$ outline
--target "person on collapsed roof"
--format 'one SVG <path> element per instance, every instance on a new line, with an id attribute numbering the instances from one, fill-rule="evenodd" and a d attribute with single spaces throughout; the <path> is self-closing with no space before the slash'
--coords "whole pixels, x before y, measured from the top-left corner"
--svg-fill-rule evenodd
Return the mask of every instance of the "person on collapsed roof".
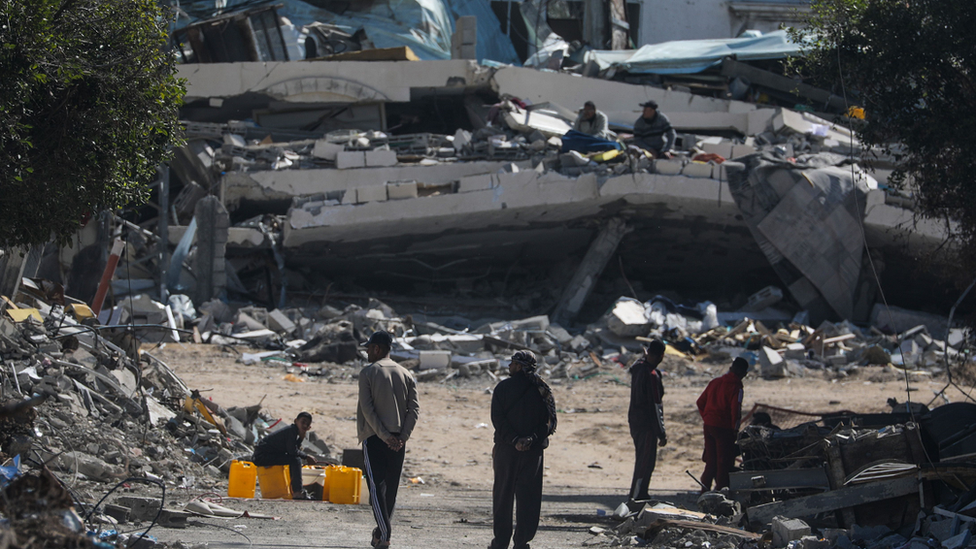
<path id="1" fill-rule="evenodd" d="M 315 458 L 301 451 L 300 446 L 310 428 L 312 421 L 312 415 L 304 411 L 299 413 L 292 425 L 281 429 L 263 438 L 255 448 L 251 461 L 257 466 L 275 466 L 288 465 L 292 490 L 292 499 L 313 499 L 303 490 L 302 477 L 302 460 L 311 465 L 317 464 Z"/>

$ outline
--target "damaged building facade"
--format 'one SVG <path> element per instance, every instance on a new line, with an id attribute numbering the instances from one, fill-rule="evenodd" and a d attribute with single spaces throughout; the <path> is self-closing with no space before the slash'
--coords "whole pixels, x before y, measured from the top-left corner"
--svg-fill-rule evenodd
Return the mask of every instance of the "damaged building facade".
<path id="1" fill-rule="evenodd" d="M 941 245 L 946 232 L 938 223 L 915 219 L 908 200 L 879 188 L 892 168 L 880 161 L 869 174 L 841 157 L 858 145 L 847 130 L 810 114 L 652 87 L 514 67 L 489 68 L 466 60 L 444 61 L 318 61 L 182 65 L 180 75 L 187 79 L 186 116 L 189 142 L 173 164 L 173 202 L 186 212 L 167 232 L 171 247 L 185 237 L 191 202 L 207 194 L 218 197 L 231 221 L 226 250 L 230 257 L 260 247 L 300 276 L 275 275 L 275 285 L 286 284 L 302 292 L 301 283 L 349 278 L 368 288 L 437 287 L 440 292 L 462 294 L 483 282 L 529 271 L 551 283 L 548 294 L 535 305 L 577 314 L 607 264 L 647 291 L 666 289 L 683 293 L 707 286 L 727 295 L 750 294 L 769 284 L 782 285 L 816 317 L 868 321 L 876 296 L 866 279 L 865 249 L 870 249 L 885 280 L 910 280 L 912 263 L 901 258 L 919 256 Z M 571 126 L 574 108 L 594 98 L 613 128 L 625 132 L 639 115 L 639 103 L 654 98 L 679 132 L 678 158 L 653 161 L 623 155 L 600 162 L 562 151 L 559 139 Z M 921 298 L 916 289 L 906 287 L 907 305 L 915 306 Z M 256 215 L 275 219 L 263 229 L 253 224 Z"/>

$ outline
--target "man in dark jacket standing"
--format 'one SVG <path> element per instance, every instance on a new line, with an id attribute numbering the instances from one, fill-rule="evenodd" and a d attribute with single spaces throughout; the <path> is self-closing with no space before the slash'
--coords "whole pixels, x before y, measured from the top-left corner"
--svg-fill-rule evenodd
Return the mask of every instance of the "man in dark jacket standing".
<path id="1" fill-rule="evenodd" d="M 550 388 L 535 372 L 536 360 L 529 352 L 519 351 L 513 356 L 509 367 L 510 377 L 500 382 L 495 388 L 491 404 L 491 419 L 495 430 L 493 454 L 494 479 L 493 490 L 493 539 L 488 549 L 507 549 L 513 534 L 512 512 L 515 506 L 516 522 L 514 533 L 514 549 L 527 549 L 537 530 L 540 517 L 544 466 L 543 453 L 556 426 L 555 405 Z"/>
<path id="2" fill-rule="evenodd" d="M 729 486 L 729 474 L 734 464 L 737 434 L 740 426 L 743 395 L 743 387 L 742 380 L 748 372 L 749 364 L 743 357 L 737 357 L 726 374 L 712 380 L 697 400 L 697 406 L 704 423 L 704 450 L 702 458 L 706 465 L 701 480 L 703 491 L 710 490 L 714 479 L 716 491 Z"/>
<path id="3" fill-rule="evenodd" d="M 302 459 L 310 465 L 317 463 L 315 459 L 300 450 L 300 444 L 309 430 L 312 422 L 312 416 L 307 412 L 300 412 L 292 424 L 263 438 L 255 448 L 251 461 L 256 465 L 265 467 L 285 465 L 289 466 L 292 491 L 292 499 L 311 499 L 304 491 L 302 481 Z"/>
<path id="4" fill-rule="evenodd" d="M 671 151 L 676 139 L 676 133 L 667 116 L 658 110 L 658 104 L 653 100 L 640 104 L 643 108 L 642 116 L 634 122 L 634 139 L 633 144 L 645 150 L 653 153 L 656 158 L 668 158 L 672 156 Z"/>
<path id="5" fill-rule="evenodd" d="M 648 492 L 649 483 L 656 464 L 657 446 L 666 446 L 667 440 L 663 419 L 663 397 L 664 391 L 661 375 L 657 368 L 663 358 L 665 351 L 665 343 L 655 338 L 644 351 L 644 356 L 631 366 L 631 396 L 628 417 L 631 435 L 635 444 L 636 456 L 633 477 L 630 490 L 630 497 L 633 501 L 650 499 Z"/>
<path id="6" fill-rule="evenodd" d="M 390 547 L 391 525 L 405 454 L 405 446 L 419 418 L 419 403 L 414 376 L 390 357 L 393 340 L 392 335 L 384 331 L 376 331 L 366 343 L 367 358 L 371 363 L 359 372 L 359 397 L 357 409 L 357 434 L 362 444 L 365 464 L 364 473 L 367 479 L 371 505 L 377 525 L 373 532 L 371 546 L 381 549 Z"/>

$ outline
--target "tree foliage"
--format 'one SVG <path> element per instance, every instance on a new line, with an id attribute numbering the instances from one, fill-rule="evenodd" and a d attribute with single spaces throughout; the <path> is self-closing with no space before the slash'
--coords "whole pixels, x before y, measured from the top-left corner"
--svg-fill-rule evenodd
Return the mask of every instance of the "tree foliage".
<path id="1" fill-rule="evenodd" d="M 881 147 L 900 159 L 895 180 L 914 192 L 921 214 L 941 220 L 959 222 L 953 237 L 960 239 L 956 248 L 969 263 L 976 257 L 976 79 L 976 3 L 971 0 L 813 0 L 811 27 L 815 43 L 803 65 L 821 84 L 846 94 L 851 103 L 864 107 L 867 119 L 855 128 L 862 143 Z"/>
<path id="2" fill-rule="evenodd" d="M 44 243 L 52 238 L 65 243 L 88 216 L 105 209 L 115 209 L 145 199 L 156 168 L 182 139 L 177 115 L 184 93 L 183 83 L 175 77 L 175 62 L 166 49 L 166 25 L 154 0 L 0 0 L 0 209 L 0 246 Z"/>

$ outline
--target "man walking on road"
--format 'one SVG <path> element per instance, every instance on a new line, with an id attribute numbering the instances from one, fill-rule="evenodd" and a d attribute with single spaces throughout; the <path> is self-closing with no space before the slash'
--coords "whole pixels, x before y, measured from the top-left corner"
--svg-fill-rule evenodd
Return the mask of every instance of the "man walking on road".
<path id="1" fill-rule="evenodd" d="M 628 417 L 631 435 L 634 442 L 636 453 L 634 472 L 630 490 L 630 500 L 645 500 L 650 499 L 648 492 L 649 483 L 656 464 L 657 446 L 666 446 L 667 440 L 663 419 L 663 405 L 662 401 L 664 390 L 661 375 L 657 368 L 663 358 L 665 351 L 665 345 L 660 339 L 653 339 L 644 352 L 644 356 L 631 366 L 631 396 Z"/>
<path id="2" fill-rule="evenodd" d="M 729 475 L 734 463 L 737 434 L 740 426 L 743 395 L 743 387 L 742 380 L 748 372 L 749 364 L 743 357 L 737 357 L 726 374 L 711 381 L 697 400 L 697 405 L 704 424 L 704 446 L 703 459 L 705 467 L 701 480 L 704 492 L 710 490 L 714 479 L 716 491 L 729 486 Z"/>
<path id="3" fill-rule="evenodd" d="M 513 534 L 512 512 L 515 506 L 514 549 L 527 549 L 537 530 L 540 518 L 544 465 L 543 453 L 548 444 L 550 435 L 555 431 L 557 419 L 554 400 L 550 388 L 536 373 L 536 360 L 529 352 L 519 351 L 513 355 L 509 368 L 510 377 L 497 384 L 492 397 L 491 417 L 494 430 L 493 466 L 494 470 L 493 499 L 493 539 L 488 549 L 507 549 Z"/>
<path id="4" fill-rule="evenodd" d="M 405 446 L 419 418 L 419 405 L 415 380 L 412 374 L 389 357 L 393 339 L 389 332 L 379 331 L 373 334 L 366 344 L 369 365 L 363 368 L 359 376 L 359 397 L 357 409 L 357 424 L 358 438 L 362 444 L 371 505 L 377 525 L 373 532 L 371 546 L 382 549 L 390 547 L 391 524 L 405 453 Z"/>

